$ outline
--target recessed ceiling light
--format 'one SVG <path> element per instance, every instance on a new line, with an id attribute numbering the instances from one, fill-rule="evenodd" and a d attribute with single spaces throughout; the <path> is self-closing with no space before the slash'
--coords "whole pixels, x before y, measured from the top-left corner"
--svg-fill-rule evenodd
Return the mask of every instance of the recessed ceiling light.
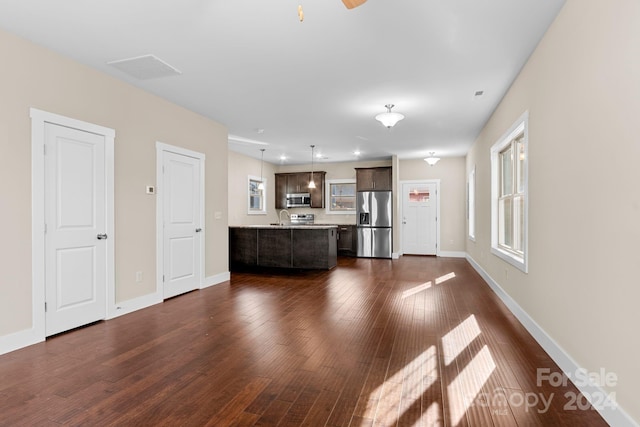
<path id="1" fill-rule="evenodd" d="M 358 156 L 362 153 L 358 150 L 357 150 L 352 153 L 357 156 Z"/>
<path id="2" fill-rule="evenodd" d="M 284 160 L 283 161 L 287 159 L 286 154 L 285 156 L 284 154 L 280 156 L 280 160 Z"/>

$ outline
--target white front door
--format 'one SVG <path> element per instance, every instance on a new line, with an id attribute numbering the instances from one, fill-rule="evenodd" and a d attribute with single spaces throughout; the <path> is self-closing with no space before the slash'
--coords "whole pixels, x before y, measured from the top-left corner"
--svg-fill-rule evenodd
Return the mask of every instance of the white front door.
<path id="1" fill-rule="evenodd" d="M 163 252 L 164 298 L 169 298 L 199 288 L 201 283 L 201 240 L 203 235 L 201 213 L 201 166 L 201 159 L 168 151 L 163 151 L 163 162 L 163 216 L 164 220 L 163 239 Z"/>
<path id="2" fill-rule="evenodd" d="M 427 255 L 435 255 L 437 252 L 437 197 L 436 193 L 437 187 L 437 183 L 402 183 L 402 196 L 403 198 L 402 209 L 403 218 L 402 223 L 403 232 L 402 237 L 403 254 Z"/>
<path id="3" fill-rule="evenodd" d="M 45 123 L 45 308 L 45 334 L 48 336 L 106 318 L 107 247 L 106 222 L 107 199 L 106 188 L 105 136 L 53 124 Z"/>

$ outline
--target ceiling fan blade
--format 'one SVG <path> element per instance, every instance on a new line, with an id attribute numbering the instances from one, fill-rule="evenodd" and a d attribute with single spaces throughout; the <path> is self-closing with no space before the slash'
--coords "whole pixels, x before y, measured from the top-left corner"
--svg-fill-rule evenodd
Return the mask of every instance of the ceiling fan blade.
<path id="1" fill-rule="evenodd" d="M 367 1 L 365 0 L 341 0 L 348 9 L 352 9 L 361 5 L 365 3 Z"/>

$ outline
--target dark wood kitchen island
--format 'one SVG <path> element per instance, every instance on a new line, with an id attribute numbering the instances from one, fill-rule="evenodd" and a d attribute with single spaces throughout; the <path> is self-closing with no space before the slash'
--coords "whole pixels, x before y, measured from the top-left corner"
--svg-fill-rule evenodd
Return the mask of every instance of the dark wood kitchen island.
<path id="1" fill-rule="evenodd" d="M 244 225 L 244 226 L 229 226 L 229 266 L 231 271 L 245 270 L 254 267 L 292 268 L 299 269 L 331 269 L 337 265 L 337 225 Z"/>

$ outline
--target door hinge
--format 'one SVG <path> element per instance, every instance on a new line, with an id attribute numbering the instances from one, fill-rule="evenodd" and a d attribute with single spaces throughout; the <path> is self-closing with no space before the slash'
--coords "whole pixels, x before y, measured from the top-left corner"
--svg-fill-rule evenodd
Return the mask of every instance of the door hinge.
<path id="1" fill-rule="evenodd" d="M 45 301 L 44 305 L 45 309 L 45 314 L 47 311 L 47 304 Z"/>
<path id="2" fill-rule="evenodd" d="M 163 274 L 162 278 L 163 284 L 165 281 L 165 277 Z"/>
<path id="3" fill-rule="evenodd" d="M 46 145 L 43 145 L 43 154 L 46 155 L 46 150 L 47 152 L 46 148 Z"/>
<path id="4" fill-rule="evenodd" d="M 47 225 L 45 222 L 44 227 L 44 233 L 47 233 Z"/>

